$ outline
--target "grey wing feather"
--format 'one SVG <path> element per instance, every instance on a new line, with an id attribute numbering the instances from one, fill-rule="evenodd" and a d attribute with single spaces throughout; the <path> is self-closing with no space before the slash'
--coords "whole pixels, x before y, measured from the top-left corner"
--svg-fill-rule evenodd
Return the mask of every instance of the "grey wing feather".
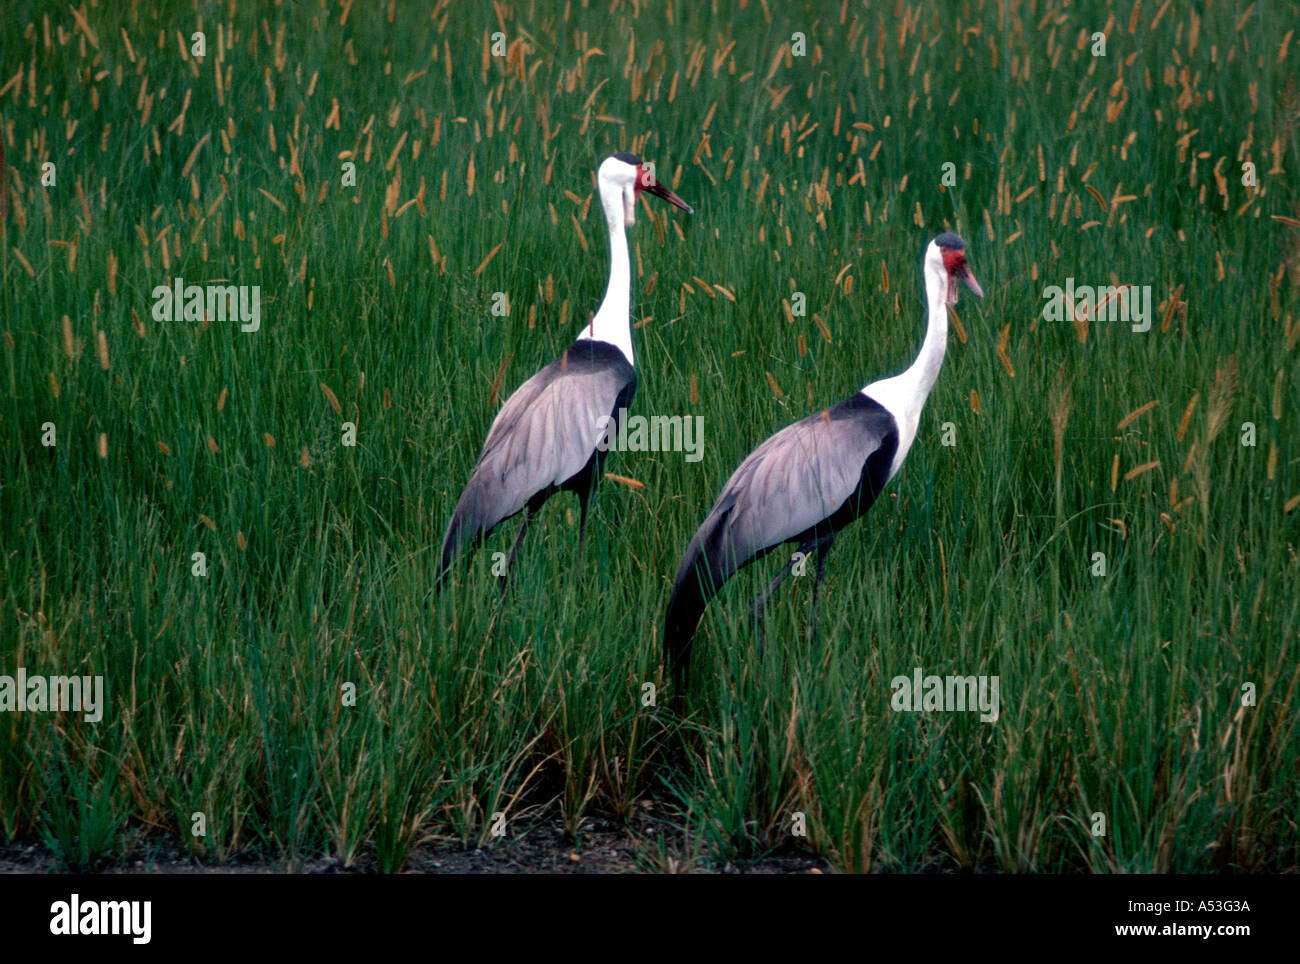
<path id="1" fill-rule="evenodd" d="M 716 577 L 727 578 L 756 554 L 789 540 L 829 518 L 855 492 L 861 482 L 867 458 L 881 446 L 884 434 L 879 425 L 856 418 L 834 418 L 818 412 L 777 432 L 752 452 L 730 477 L 688 549 L 678 579 L 688 572 L 703 550 L 708 552 Z"/>
<path id="2" fill-rule="evenodd" d="M 484 531 L 523 509 L 530 498 L 546 488 L 562 484 L 587 465 L 601 436 L 600 417 L 610 415 L 621 391 L 628 385 L 627 373 L 616 368 L 596 369 L 576 364 L 566 367 L 559 359 L 533 376 L 511 395 L 494 420 L 480 456 L 456 508 L 449 529 L 456 528 Z"/>
<path id="3" fill-rule="evenodd" d="M 685 552 L 666 611 L 663 637 L 666 657 L 679 684 L 684 684 L 690 642 L 706 605 L 728 579 L 758 555 L 782 543 L 814 534 L 815 527 L 826 526 L 832 532 L 866 510 L 888 479 L 888 467 L 898 444 L 897 426 L 892 416 L 878 403 L 858 394 L 831 408 L 804 419 L 776 433 L 754 450 L 733 473 Z"/>

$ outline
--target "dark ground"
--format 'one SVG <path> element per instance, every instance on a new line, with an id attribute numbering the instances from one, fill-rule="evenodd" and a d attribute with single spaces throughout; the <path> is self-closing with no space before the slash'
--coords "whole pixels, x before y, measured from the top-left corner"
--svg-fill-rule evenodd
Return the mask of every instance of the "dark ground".
<path id="1" fill-rule="evenodd" d="M 751 860 L 718 864 L 687 851 L 680 838 L 640 835 L 620 821 L 597 818 L 586 821 L 579 842 L 570 837 L 559 819 L 547 821 L 487 847 L 465 849 L 458 840 L 427 840 L 417 847 L 406 863 L 403 873 L 449 874 L 624 873 L 647 872 L 740 874 L 829 873 L 828 862 L 792 847 Z M 310 858 L 286 862 L 240 858 L 220 864 L 205 864 L 185 854 L 171 840 L 142 841 L 126 859 L 98 869 L 99 874 L 159 874 L 376 873 L 377 866 L 372 854 L 364 853 L 349 868 L 333 858 Z M 30 842 L 0 845 L 0 874 L 27 874 L 65 871 L 54 854 L 42 845 Z"/>

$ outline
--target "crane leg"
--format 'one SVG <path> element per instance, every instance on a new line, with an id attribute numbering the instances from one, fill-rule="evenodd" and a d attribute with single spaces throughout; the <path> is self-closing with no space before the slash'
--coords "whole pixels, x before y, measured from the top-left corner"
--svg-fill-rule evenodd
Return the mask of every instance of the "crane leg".
<path id="1" fill-rule="evenodd" d="M 817 638 L 817 621 L 819 594 L 820 587 L 834 539 L 834 532 L 825 536 L 814 545 L 817 551 L 817 565 L 811 603 L 811 616 L 810 639 L 814 646 Z"/>
<path id="2" fill-rule="evenodd" d="M 579 493 L 580 511 L 580 526 L 577 563 L 578 570 L 581 570 L 583 556 L 585 543 L 585 529 L 591 498 L 590 492 L 586 493 Z"/>
<path id="3" fill-rule="evenodd" d="M 755 598 L 750 611 L 750 618 L 754 623 L 758 655 L 762 659 L 765 649 L 765 643 L 762 623 L 765 606 L 770 597 L 793 570 L 797 564 L 793 556 L 763 592 Z M 800 547 L 800 552 L 806 553 L 809 548 L 808 544 Z"/>

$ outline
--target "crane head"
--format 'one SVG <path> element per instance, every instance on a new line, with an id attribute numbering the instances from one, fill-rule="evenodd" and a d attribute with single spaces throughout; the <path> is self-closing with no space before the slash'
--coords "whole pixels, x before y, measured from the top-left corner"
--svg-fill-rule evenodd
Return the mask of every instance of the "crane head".
<path id="1" fill-rule="evenodd" d="M 983 291 L 966 261 L 966 242 L 956 234 L 950 232 L 939 235 L 932 243 L 931 249 L 938 254 L 947 283 L 946 304 L 956 304 L 958 299 L 958 280 L 962 282 L 978 297 L 983 297 Z"/>
<path id="2" fill-rule="evenodd" d="M 625 225 L 635 224 L 635 204 L 637 196 L 643 191 L 665 200 L 689 214 L 694 214 L 693 208 L 658 180 L 652 166 L 645 163 L 635 154 L 620 152 L 605 160 L 599 169 L 598 179 L 602 196 L 608 190 L 617 190 L 623 200 Z"/>

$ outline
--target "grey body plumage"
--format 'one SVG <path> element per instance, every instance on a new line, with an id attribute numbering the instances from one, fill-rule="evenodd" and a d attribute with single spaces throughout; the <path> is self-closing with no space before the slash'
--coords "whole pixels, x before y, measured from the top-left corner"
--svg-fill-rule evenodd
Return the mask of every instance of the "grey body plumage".
<path id="1" fill-rule="evenodd" d="M 580 340 L 569 346 L 561 356 L 535 374 L 511 395 L 493 421 L 481 454 L 458 501 L 443 540 L 438 582 L 443 582 L 458 552 L 467 547 L 472 551 L 495 526 L 522 511 L 535 512 L 556 492 L 573 491 L 579 498 L 582 532 L 606 455 L 596 444 L 601 437 L 600 418 L 607 415 L 617 420 L 620 412 L 629 408 L 638 383 L 634 369 L 616 347 L 600 341 Z"/>
<path id="2" fill-rule="evenodd" d="M 709 600 L 732 575 L 782 544 L 792 543 L 805 553 L 819 549 L 819 566 L 835 532 L 868 510 L 889 478 L 889 468 L 899 440 L 894 417 L 878 403 L 859 393 L 843 402 L 785 427 L 752 451 L 730 477 L 688 547 L 678 571 L 666 613 L 664 642 L 669 664 L 680 680 L 684 677 L 690 639 Z"/>

